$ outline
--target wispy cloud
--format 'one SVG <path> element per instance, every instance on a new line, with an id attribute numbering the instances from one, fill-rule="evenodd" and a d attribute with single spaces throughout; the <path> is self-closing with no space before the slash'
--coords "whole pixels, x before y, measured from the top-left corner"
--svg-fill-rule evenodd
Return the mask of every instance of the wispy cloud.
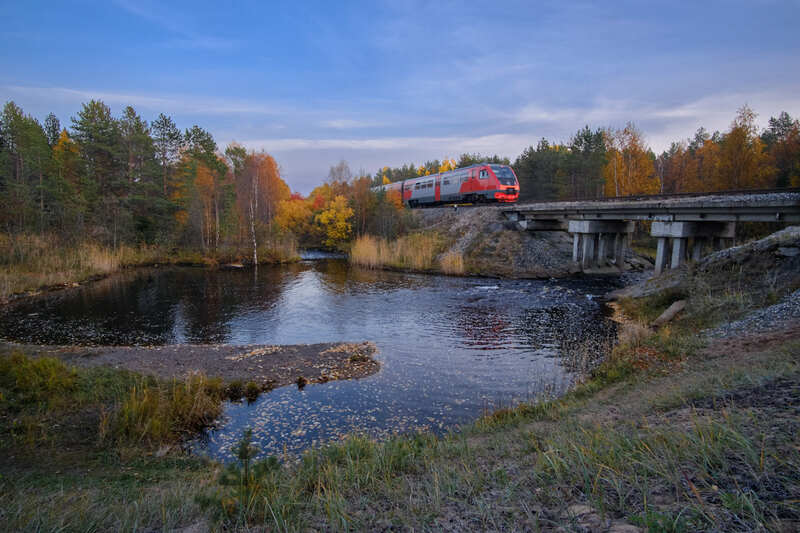
<path id="1" fill-rule="evenodd" d="M 779 90 L 744 92 L 729 92 L 713 94 L 692 100 L 671 105 L 640 100 L 600 99 L 585 107 L 562 107 L 536 103 L 527 104 L 512 113 L 501 113 L 500 118 L 523 127 L 537 127 L 544 131 L 562 129 L 574 131 L 586 124 L 592 127 L 620 127 L 630 120 L 643 128 L 654 150 L 663 150 L 672 142 L 690 137 L 698 127 L 702 126 L 711 131 L 727 129 L 741 106 L 748 105 L 761 115 L 759 121 L 763 128 L 769 118 L 784 110 L 796 115 L 800 109 L 800 88 L 785 87 Z"/>
<path id="2" fill-rule="evenodd" d="M 64 88 L 66 87 L 38 87 L 8 85 L 0 87 L 11 95 L 16 94 L 23 95 L 30 99 L 37 99 L 50 102 L 59 101 L 77 105 L 92 99 L 101 100 L 108 104 L 130 105 L 141 108 L 169 113 L 192 113 L 214 115 L 238 114 L 245 115 L 284 115 L 293 112 L 291 108 L 284 106 L 277 106 L 255 102 L 206 98 L 186 95 L 156 96 L 145 94 L 114 92 L 99 90 Z"/>
<path id="3" fill-rule="evenodd" d="M 332 129 L 341 130 L 346 130 L 366 128 L 376 127 L 385 125 L 385 123 L 377 121 L 373 121 L 350 119 L 332 119 L 321 122 L 321 126 Z"/>
<path id="4" fill-rule="evenodd" d="M 153 4 L 148 2 L 139 1 L 133 2 L 126 0 L 113 0 L 116 5 L 129 13 L 141 18 L 177 36 L 177 37 L 165 40 L 164 44 L 178 48 L 212 50 L 227 50 L 235 48 L 243 44 L 238 40 L 205 35 L 188 27 L 187 17 L 176 13 L 167 11 L 162 3 Z"/>
<path id="5" fill-rule="evenodd" d="M 504 134 L 478 136 L 404 137 L 385 137 L 358 139 L 350 138 L 294 138 L 250 139 L 240 143 L 249 148 L 280 152 L 319 150 L 391 151 L 431 152 L 431 157 L 456 156 L 464 152 L 516 153 L 530 143 L 530 135 Z"/>

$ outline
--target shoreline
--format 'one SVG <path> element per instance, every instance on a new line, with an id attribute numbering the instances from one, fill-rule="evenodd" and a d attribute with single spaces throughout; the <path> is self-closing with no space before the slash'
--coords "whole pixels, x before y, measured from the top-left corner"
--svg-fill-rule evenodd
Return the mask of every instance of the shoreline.
<path id="1" fill-rule="evenodd" d="M 382 366 L 374 357 L 378 350 L 373 342 L 354 343 L 329 343 L 286 345 L 214 345 L 114 346 L 55 346 L 0 343 L 5 352 L 19 350 L 38 357 L 55 357 L 72 366 L 87 368 L 102 366 L 118 370 L 126 370 L 163 379 L 185 379 L 199 372 L 209 377 L 218 377 L 227 383 L 235 381 L 254 382 L 264 391 L 295 383 L 300 385 L 348 379 L 360 379 L 377 373 Z"/>
<path id="2" fill-rule="evenodd" d="M 203 268 L 217 270 L 248 268 L 253 268 L 253 264 L 247 261 L 241 262 L 235 259 L 221 260 L 211 257 L 202 257 L 198 260 L 178 259 L 174 260 L 164 259 L 152 260 L 122 264 L 109 271 L 97 271 L 56 283 L 46 284 L 33 288 L 15 292 L 0 296 L 0 309 L 26 299 L 33 298 L 70 289 L 82 287 L 132 270 L 152 268 L 153 269 L 174 267 L 189 268 Z M 259 261 L 259 265 L 279 265 L 296 263 L 302 261 L 302 257 L 298 255 L 283 259 Z"/>

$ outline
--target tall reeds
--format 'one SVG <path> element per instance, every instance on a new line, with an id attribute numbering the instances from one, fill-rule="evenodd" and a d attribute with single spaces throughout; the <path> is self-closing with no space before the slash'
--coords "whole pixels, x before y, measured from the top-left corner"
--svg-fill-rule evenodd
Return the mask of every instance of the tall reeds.
<path id="1" fill-rule="evenodd" d="M 463 257 L 458 252 L 449 252 L 442 254 L 445 244 L 444 240 L 440 235 L 433 233 L 415 233 L 400 237 L 393 241 L 389 241 L 368 235 L 361 236 L 355 240 L 351 248 L 350 257 L 350 262 L 367 268 L 393 268 L 417 270 L 438 270 L 450 274 L 462 274 L 464 270 Z"/>
<path id="2" fill-rule="evenodd" d="M 0 234 L 0 303 L 13 294 L 81 281 L 93 276 L 110 274 L 126 267 L 158 263 L 194 263 L 212 266 L 222 263 L 240 260 L 246 254 L 235 248 L 223 248 L 213 251 L 208 251 L 186 249 L 176 250 L 147 245 L 133 246 L 122 244 L 114 248 L 93 242 L 66 243 L 51 235 L 20 234 L 14 235 Z M 298 260 L 297 243 L 293 238 L 275 237 L 262 244 L 258 254 L 262 263 L 282 263 Z"/>

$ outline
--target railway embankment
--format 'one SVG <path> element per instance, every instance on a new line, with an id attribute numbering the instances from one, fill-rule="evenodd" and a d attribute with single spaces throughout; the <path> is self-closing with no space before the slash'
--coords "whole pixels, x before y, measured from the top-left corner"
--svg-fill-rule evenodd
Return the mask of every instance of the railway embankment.
<path id="1" fill-rule="evenodd" d="M 457 209 L 450 207 L 418 209 L 413 212 L 416 228 L 414 233 L 391 242 L 379 241 L 369 238 L 356 241 L 350 257 L 352 262 L 375 268 L 390 268 L 467 275 L 513 278 L 560 278 L 576 274 L 581 270 L 572 260 L 572 237 L 564 231 L 521 231 L 503 217 L 498 206 L 464 206 Z M 641 269 L 653 266 L 648 259 L 629 250 L 626 256 L 627 269 Z"/>

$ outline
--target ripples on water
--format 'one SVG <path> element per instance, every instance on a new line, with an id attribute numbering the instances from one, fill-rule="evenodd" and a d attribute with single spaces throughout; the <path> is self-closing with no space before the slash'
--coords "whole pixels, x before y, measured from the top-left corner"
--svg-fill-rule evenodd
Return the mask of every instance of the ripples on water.
<path id="1" fill-rule="evenodd" d="M 261 396 L 254 404 L 228 404 L 219 426 L 191 444 L 193 450 L 225 460 L 245 428 L 250 427 L 263 454 L 291 454 L 355 431 L 378 437 L 397 432 L 445 429 L 473 419 L 485 410 L 564 391 L 573 380 L 558 358 L 564 343 L 609 334 L 610 325 L 592 297 L 611 289 L 610 280 L 586 279 L 567 281 L 489 280 L 360 270 L 341 260 L 329 259 L 286 266 L 234 271 L 174 268 L 130 272 L 92 285 L 16 305 L 0 315 L 0 336 L 8 339 L 47 344 L 177 344 L 182 343 L 285 344 L 371 340 L 377 344 L 382 368 L 378 374 L 359 380 L 315 384 L 302 389 L 284 387 Z"/>

